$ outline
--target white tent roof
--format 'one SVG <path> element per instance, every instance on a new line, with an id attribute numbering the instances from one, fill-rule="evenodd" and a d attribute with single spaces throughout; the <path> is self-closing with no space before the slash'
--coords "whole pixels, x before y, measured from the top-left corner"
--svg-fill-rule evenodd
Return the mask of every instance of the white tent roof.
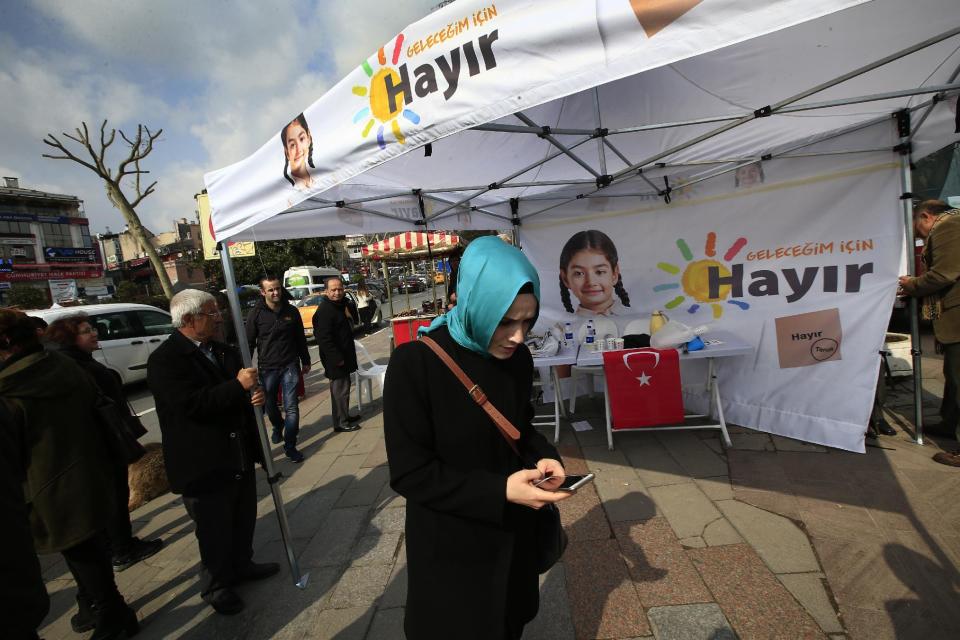
<path id="1" fill-rule="evenodd" d="M 890 128 L 893 112 L 912 108 L 914 157 L 923 155 L 960 138 L 955 131 L 960 53 L 960 14 L 955 0 L 876 1 L 778 0 L 759 4 L 732 0 L 672 0 L 662 3 L 508 0 L 491 3 L 459 0 L 409 26 L 304 112 L 313 140 L 312 185 L 292 187 L 283 175 L 284 150 L 276 135 L 248 159 L 205 176 L 218 239 L 257 240 L 409 229 L 426 216 L 429 228 L 503 228 L 511 225 L 513 197 L 520 221 L 581 196 L 663 197 L 667 187 L 705 178 L 771 156 L 803 154 L 806 144 L 874 123 Z M 395 86 L 406 71 L 412 100 L 381 121 L 363 110 L 391 72 Z M 818 152 L 857 152 L 838 138 L 837 145 L 817 145 Z M 456 88 L 445 98 L 445 72 L 456 78 Z M 655 4 L 661 13 L 643 12 Z"/>

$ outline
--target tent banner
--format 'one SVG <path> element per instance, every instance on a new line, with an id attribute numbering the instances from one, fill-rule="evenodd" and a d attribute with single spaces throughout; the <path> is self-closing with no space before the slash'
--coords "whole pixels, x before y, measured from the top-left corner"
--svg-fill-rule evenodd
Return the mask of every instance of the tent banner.
<path id="1" fill-rule="evenodd" d="M 592 318 L 600 337 L 648 333 L 651 312 L 658 311 L 691 327 L 705 326 L 709 349 L 710 328 L 731 331 L 756 347 L 753 355 L 716 359 L 725 417 L 731 423 L 810 442 L 861 452 L 876 387 L 886 329 L 890 316 L 903 257 L 904 227 L 897 166 L 888 157 L 883 162 L 835 171 L 823 163 L 820 174 L 798 176 L 775 183 L 743 179 L 737 191 L 694 193 L 692 197 L 625 210 L 570 216 L 521 227 L 522 248 L 540 273 L 542 295 L 539 328 L 572 320 L 575 330 Z M 687 387 L 705 373 L 705 362 L 682 362 L 687 409 L 707 410 L 707 391 L 688 392 Z"/>
<path id="2" fill-rule="evenodd" d="M 241 162 L 207 174 L 205 180 L 211 201 L 216 238 L 227 239 L 312 197 L 319 203 L 337 202 L 324 192 L 382 163 L 438 139 L 577 92 L 790 27 L 859 4 L 865 0 L 770 0 L 760 3 L 745 3 L 740 0 L 607 0 L 601 3 L 578 0 L 461 0 L 434 11 L 390 39 L 302 113 L 293 113 L 259 150 Z M 409 186 L 397 185 L 399 195 Z"/>

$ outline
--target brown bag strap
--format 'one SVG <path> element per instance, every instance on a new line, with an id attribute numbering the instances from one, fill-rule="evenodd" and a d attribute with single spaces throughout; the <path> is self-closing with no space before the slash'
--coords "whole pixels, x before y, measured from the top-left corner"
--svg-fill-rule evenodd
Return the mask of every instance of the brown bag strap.
<path id="1" fill-rule="evenodd" d="M 457 363 L 432 339 L 427 336 L 421 336 L 418 340 L 428 346 L 454 374 L 463 385 L 472 399 L 487 413 L 499 430 L 501 434 L 517 455 L 520 455 L 516 443 L 520 437 L 520 433 L 500 411 L 490 403 L 486 395 L 480 387 L 472 381 Z"/>

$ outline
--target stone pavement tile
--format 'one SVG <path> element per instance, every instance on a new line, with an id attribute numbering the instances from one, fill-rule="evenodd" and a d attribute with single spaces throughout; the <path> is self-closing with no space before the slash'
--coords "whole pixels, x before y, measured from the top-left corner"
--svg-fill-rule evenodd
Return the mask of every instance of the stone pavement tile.
<path id="1" fill-rule="evenodd" d="M 938 541 L 931 538 L 927 532 L 895 532 L 893 542 L 885 546 L 884 554 L 902 582 L 907 585 L 926 607 L 934 612 L 933 617 L 939 619 L 942 629 L 958 629 L 956 637 L 960 637 L 960 609 L 956 606 L 960 599 L 960 572 L 951 553 L 940 546 Z"/>
<path id="2" fill-rule="evenodd" d="M 222 636 L 226 638 L 239 636 L 249 638 L 302 637 L 299 632 L 306 632 L 306 637 L 315 637 L 316 631 L 308 627 L 322 610 L 328 608 L 328 602 L 343 570 L 334 567 L 316 568 L 310 570 L 308 583 L 304 590 L 293 586 L 288 572 L 285 566 L 280 575 L 267 580 L 241 585 L 238 589 L 238 593 L 247 605 L 242 621 L 242 626 L 238 627 L 236 636 Z"/>
<path id="3" fill-rule="evenodd" d="M 657 438 L 664 447 L 680 465 L 690 477 L 699 478 L 726 474 L 728 469 L 726 462 L 706 445 L 704 441 L 697 437 L 693 432 L 663 432 L 657 434 Z"/>
<path id="4" fill-rule="evenodd" d="M 378 443 L 383 441 L 383 435 L 382 428 L 368 426 L 364 421 L 361 430 L 356 432 L 353 438 L 343 451 L 343 455 L 356 455 L 363 454 L 365 458 L 375 449 Z"/>
<path id="5" fill-rule="evenodd" d="M 392 507 L 379 510 L 373 516 L 370 521 L 367 533 L 403 533 L 405 524 L 405 509 Z"/>
<path id="6" fill-rule="evenodd" d="M 597 638 L 620 638 L 650 634 L 650 628 L 616 541 L 612 540 L 570 541 L 563 560 L 565 571 L 567 591 L 575 634 L 577 640 L 585 640 Z"/>
<path id="7" fill-rule="evenodd" d="M 840 610 L 846 620 L 848 611 L 852 608 L 880 610 L 887 600 L 904 600 L 911 596 L 911 589 L 899 578 L 900 566 L 890 566 L 896 559 L 885 556 L 886 543 L 874 539 L 848 540 L 814 537 L 813 544 L 822 563 L 823 569 Z"/>
<path id="8" fill-rule="evenodd" d="M 744 540 L 728 521 L 724 518 L 720 518 L 710 523 L 705 527 L 702 538 L 708 546 L 716 546 L 741 543 Z"/>
<path id="9" fill-rule="evenodd" d="M 388 480 L 389 472 L 386 466 L 359 469 L 355 478 L 343 493 L 337 503 L 337 507 L 370 505 L 374 504 Z"/>
<path id="10" fill-rule="evenodd" d="M 305 461 L 299 465 L 291 465 L 292 469 L 283 469 L 286 480 L 283 480 L 283 486 L 285 490 L 293 490 L 298 487 L 311 488 L 326 474 L 332 464 L 337 460 L 338 454 L 305 450 Z"/>
<path id="11" fill-rule="evenodd" d="M 828 450 L 822 446 L 793 439 L 781 436 L 772 435 L 771 438 L 775 448 L 778 451 L 785 451 L 817 453 L 824 453 Z"/>
<path id="12" fill-rule="evenodd" d="M 749 545 L 743 544 L 687 550 L 687 554 L 720 606 L 741 640 L 752 640 L 762 638 L 788 638 L 792 639 L 827 638 L 814 620 L 779 582 Z"/>
<path id="13" fill-rule="evenodd" d="M 781 454 L 759 451 L 731 450 L 727 453 L 731 483 L 734 489 L 759 489 L 790 494 L 792 482 L 788 477 L 778 461 Z"/>
<path id="14" fill-rule="evenodd" d="M 656 503 L 660 512 L 666 517 L 678 538 L 684 538 L 692 536 L 702 536 L 706 525 L 719 518 L 720 514 L 711 502 L 694 483 L 653 487 L 649 489 L 651 496 Z"/>
<path id="15" fill-rule="evenodd" d="M 365 457 L 364 455 L 340 455 L 335 460 L 321 477 L 315 486 L 321 489 L 346 489 L 353 481 Z"/>
<path id="16" fill-rule="evenodd" d="M 796 521 L 800 521 L 800 509 L 794 494 L 762 489 L 746 489 L 739 487 L 735 487 L 733 492 L 736 500 L 783 516 Z"/>
<path id="17" fill-rule="evenodd" d="M 596 489 L 602 501 L 603 508 L 609 521 L 614 522 L 645 520 L 658 515 L 658 509 L 646 490 L 641 487 L 639 481 L 635 479 L 634 483 L 605 483 L 596 485 Z"/>
<path id="18" fill-rule="evenodd" d="M 379 509 L 405 506 L 405 498 L 396 493 L 387 483 L 382 489 L 375 502 L 375 506 Z"/>
<path id="19" fill-rule="evenodd" d="M 345 608 L 362 604 L 369 605 L 374 604 L 383 592 L 392 571 L 392 565 L 370 565 L 368 566 L 353 566 L 347 569 L 339 579 L 329 600 L 328 606 L 332 608 Z"/>
<path id="20" fill-rule="evenodd" d="M 887 611 L 866 608 L 852 607 L 842 607 L 843 617 L 849 636 L 853 640 L 899 640 Z"/>
<path id="21" fill-rule="evenodd" d="M 193 525 L 181 502 L 164 509 L 153 512 L 149 517 L 136 520 L 131 519 L 132 531 L 134 535 L 146 540 L 162 537 L 181 531 L 185 527 Z"/>
<path id="22" fill-rule="evenodd" d="M 638 480 L 635 470 L 620 450 L 610 451 L 605 444 L 601 446 L 582 446 L 581 451 L 590 471 L 596 475 L 596 482 L 633 481 Z"/>
<path id="23" fill-rule="evenodd" d="M 774 573 L 820 572 L 820 566 L 806 535 L 795 523 L 783 517 L 734 500 L 735 501 L 721 501 L 716 504 L 736 530 L 752 547 Z"/>
<path id="24" fill-rule="evenodd" d="M 718 455 L 726 456 L 726 450 L 723 444 L 719 439 L 714 437 L 715 438 L 707 438 L 703 440 L 705 445 L 713 451 Z"/>
<path id="25" fill-rule="evenodd" d="M 370 626 L 375 610 L 367 605 L 348 608 L 321 610 L 309 626 L 304 629 L 306 633 L 302 638 L 326 638 L 340 640 L 363 640 Z M 318 635 L 318 630 L 322 630 L 323 635 Z"/>
<path id="26" fill-rule="evenodd" d="M 717 476 L 705 477 L 695 479 L 695 483 L 707 497 L 714 501 L 733 499 L 733 490 L 728 475 L 719 475 Z"/>
<path id="27" fill-rule="evenodd" d="M 593 428 L 585 431 L 573 431 L 571 427 L 577 441 L 581 447 L 596 446 L 607 446 L 607 439 L 604 414 L 601 407 L 599 415 L 594 414 L 592 415 L 588 412 L 581 412 L 579 407 L 574 421 L 588 421 Z"/>
<path id="28" fill-rule="evenodd" d="M 565 471 L 570 474 L 583 474 L 589 471 L 588 467 L 579 444 L 573 437 L 562 441 L 557 447 L 561 456 Z"/>
<path id="29" fill-rule="evenodd" d="M 403 630 L 404 608 L 398 608 L 382 609 L 376 611 L 369 629 L 364 640 L 402 640 L 406 637 Z"/>
<path id="30" fill-rule="evenodd" d="M 729 433 L 732 444 L 731 449 L 738 450 L 761 451 L 774 451 L 774 446 L 768 434 L 755 432 L 753 433 Z"/>
<path id="31" fill-rule="evenodd" d="M 292 535 L 297 538 L 312 538 L 341 496 L 341 490 L 319 489 L 308 493 L 291 505 L 292 509 L 287 511 L 288 523 Z"/>
<path id="32" fill-rule="evenodd" d="M 852 540 L 863 539 L 883 539 L 883 532 L 867 510 L 855 502 L 845 501 L 834 501 L 829 499 L 813 498 L 798 494 L 797 499 L 800 509 L 801 517 L 810 535 L 814 537 L 823 537 Z"/>
<path id="33" fill-rule="evenodd" d="M 662 517 L 657 517 L 645 522 L 615 524 L 614 529 L 621 552 L 626 561 L 630 577 L 642 604 L 646 607 L 709 602 L 713 600 L 680 544 L 666 519 Z"/>
<path id="34" fill-rule="evenodd" d="M 362 536 L 353 550 L 351 566 L 386 565 L 393 566 L 401 537 L 401 533 L 377 533 Z"/>
<path id="35" fill-rule="evenodd" d="M 387 457 L 384 439 L 379 438 L 374 446 L 368 454 L 361 465 L 361 468 L 366 468 L 387 465 Z"/>
<path id="36" fill-rule="evenodd" d="M 960 501 L 956 500 L 960 492 L 960 474 L 954 469 L 935 463 L 931 463 L 944 469 L 920 470 L 904 470 L 903 472 L 909 480 L 919 487 L 923 487 L 924 493 L 927 500 L 939 513 L 953 531 L 960 531 Z"/>
<path id="37" fill-rule="evenodd" d="M 702 537 L 698 536 L 691 536 L 686 538 L 680 539 L 679 542 L 684 548 L 702 548 L 708 546 Z"/>
<path id="38" fill-rule="evenodd" d="M 780 581 L 814 619 L 823 631 L 829 633 L 843 633 L 843 626 L 838 618 L 838 614 L 831 601 L 824 573 L 807 573 L 783 574 L 777 576 Z"/>
<path id="39" fill-rule="evenodd" d="M 652 438 L 646 438 L 642 445 L 634 443 L 622 447 L 625 456 L 636 470 L 639 477 L 646 487 L 650 487 L 692 482 L 691 478 L 656 439 Z"/>
<path id="40" fill-rule="evenodd" d="M 383 593 L 379 601 L 379 606 L 382 608 L 405 607 L 407 588 L 407 578 L 405 544 L 401 543 L 396 562 L 393 567 L 391 574 Z"/>
<path id="41" fill-rule="evenodd" d="M 548 572 L 540 576 L 540 604 L 538 614 L 524 629 L 523 638 L 527 640 L 574 640 L 575 635 L 567 595 L 564 562 L 558 562 Z"/>
<path id="42" fill-rule="evenodd" d="M 648 614 L 654 633 L 656 640 L 738 640 L 718 605 L 714 603 L 657 607 L 649 610 Z"/>
<path id="43" fill-rule="evenodd" d="M 316 567 L 342 564 L 348 561 L 351 550 L 356 540 L 367 525 L 369 514 L 368 509 L 361 507 L 332 509 L 316 533 L 301 554 L 300 563 L 303 567 Z"/>
<path id="44" fill-rule="evenodd" d="M 612 537 L 610 527 L 595 488 L 591 483 L 579 489 L 574 495 L 558 504 L 564 529 L 571 541 L 606 540 Z"/>

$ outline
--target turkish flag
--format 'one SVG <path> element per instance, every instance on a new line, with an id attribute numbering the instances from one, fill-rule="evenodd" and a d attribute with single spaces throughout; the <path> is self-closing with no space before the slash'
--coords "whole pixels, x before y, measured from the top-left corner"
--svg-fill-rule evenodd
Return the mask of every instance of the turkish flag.
<path id="1" fill-rule="evenodd" d="M 611 413 L 612 429 L 618 430 L 669 424 L 682 424 L 684 415 L 678 353 L 676 349 L 659 350 L 653 349 L 633 349 L 603 352 L 604 370 Z"/>

